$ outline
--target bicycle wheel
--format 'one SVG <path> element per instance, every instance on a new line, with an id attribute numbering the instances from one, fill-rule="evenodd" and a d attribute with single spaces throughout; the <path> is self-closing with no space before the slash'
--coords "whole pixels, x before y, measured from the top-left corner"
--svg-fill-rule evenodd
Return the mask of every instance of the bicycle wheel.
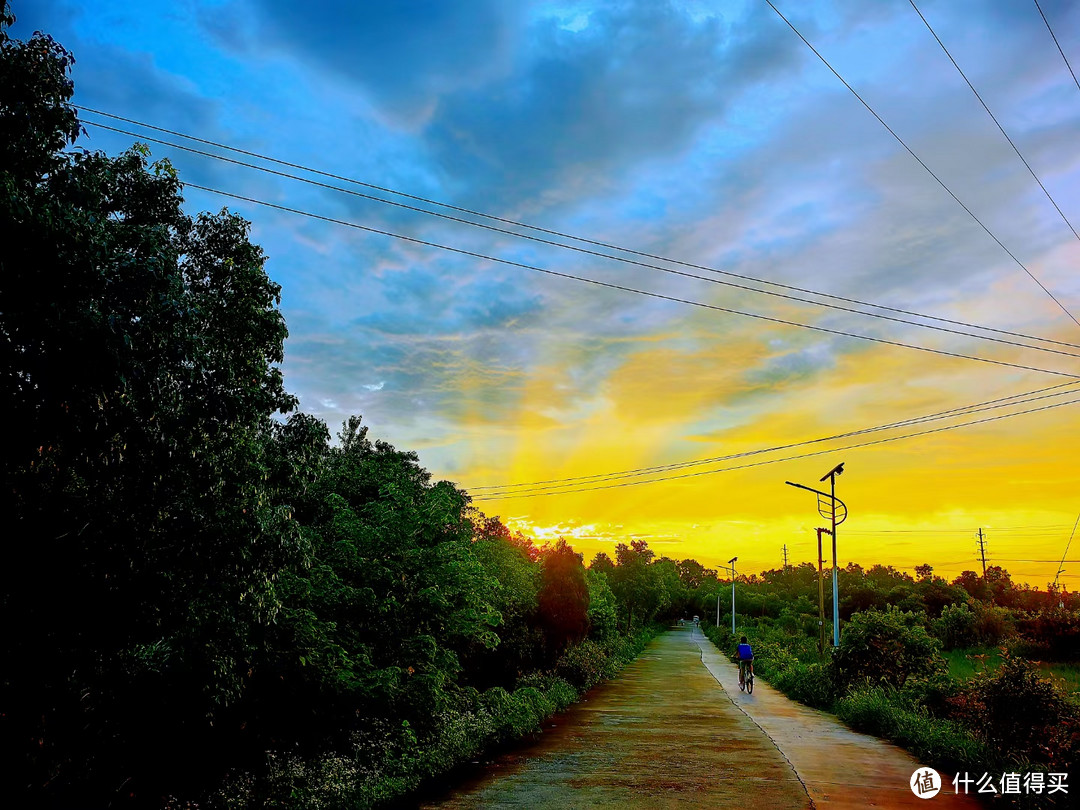
<path id="1" fill-rule="evenodd" d="M 746 690 L 749 695 L 753 692 L 754 678 L 753 673 L 748 673 L 746 677 Z"/>

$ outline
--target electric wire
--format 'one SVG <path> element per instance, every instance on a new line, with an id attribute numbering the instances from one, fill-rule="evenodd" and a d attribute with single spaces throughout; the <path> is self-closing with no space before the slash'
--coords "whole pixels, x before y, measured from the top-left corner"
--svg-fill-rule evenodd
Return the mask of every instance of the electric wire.
<path id="1" fill-rule="evenodd" d="M 1029 172 L 1077 240 L 1080 241 L 1080 235 L 1022 153 L 978 92 L 913 0 L 908 0 L 911 5 L 941 48 L 992 120 Z"/>
<path id="2" fill-rule="evenodd" d="M 886 339 L 739 310 L 645 290 L 554 270 L 439 243 L 310 212 L 222 190 L 187 182 L 183 186 L 281 211 L 389 237 L 454 253 L 536 272 L 555 277 L 574 280 L 596 286 L 638 294 L 657 299 L 783 325 L 792 326 L 828 334 L 915 350 L 927 353 L 1064 377 L 1080 379 L 1080 374 L 1026 365 Z"/>
<path id="3" fill-rule="evenodd" d="M 478 211 L 332 173 L 136 120 L 81 105 L 70 105 L 76 109 L 262 160 L 279 165 L 443 208 L 562 238 L 707 272 L 801 293 L 974 329 L 1076 348 L 1080 348 L 1078 344 L 996 328 L 832 294 L 684 261 L 621 246 Z M 92 121 L 84 121 L 90 125 L 221 160 L 318 185 L 345 193 L 354 193 L 340 187 L 327 185 L 221 156 Z M 364 198 L 479 227 L 486 227 L 481 224 L 398 203 L 370 195 L 356 194 Z M 545 240 L 535 240 L 572 250 L 578 249 L 572 246 Z M 528 235 L 493 228 L 519 238 L 534 239 Z M 605 254 L 595 254 L 619 261 L 627 260 Z M 806 303 L 829 306 L 821 302 L 810 301 Z M 764 294 L 768 291 L 746 288 Z M 859 312 L 872 317 L 873 313 Z"/>
<path id="4" fill-rule="evenodd" d="M 1027 267 L 938 176 L 907 144 L 836 70 L 825 58 L 779 10 L 771 0 L 764 0 L 773 10 L 818 58 L 893 137 L 946 192 L 993 240 L 1058 306 L 1076 325 L 1080 327 L 1080 322 L 1065 306 Z"/>
<path id="5" fill-rule="evenodd" d="M 1080 516 L 1079 514 L 1074 525 L 1061 560 L 1059 564 L 1059 568 L 1054 581 L 1056 583 L 1064 569 L 1062 567 L 1064 564 L 1072 542 L 1076 532 L 1077 525 L 1080 525 Z"/>
<path id="6" fill-rule="evenodd" d="M 761 289 L 644 262 L 515 232 L 510 230 L 428 210 L 295 175 L 136 133 L 91 121 L 86 121 L 92 126 L 236 165 L 400 208 L 499 233 L 648 269 L 759 294 L 827 308 L 946 333 L 1080 359 L 1080 355 L 1076 353 L 999 338 L 877 313 L 863 311 L 837 304 L 812 300 L 784 293 Z M 1037 337 L 1028 336 L 1031 340 L 1043 340 Z"/>
<path id="7" fill-rule="evenodd" d="M 472 499 L 476 501 L 494 501 L 571 494 L 607 489 L 612 489 L 645 484 L 664 483 L 675 480 L 738 470 L 795 460 L 871 446 L 911 438 L 944 432 L 968 426 L 987 423 L 1022 415 L 1049 410 L 1069 405 L 1080 403 L 1080 399 L 1076 399 L 1011 413 L 999 415 L 937 428 L 838 447 L 825 449 L 776 459 L 771 459 L 712 470 L 706 470 L 646 480 L 624 482 L 556 491 L 522 492 L 485 496 L 480 494 Z"/>
<path id="8" fill-rule="evenodd" d="M 1077 86 L 1080 91 L 1080 80 L 1078 80 L 1076 74 L 1062 48 L 1049 22 L 1038 1 L 1034 0 L 1036 6 L 1047 28 L 1073 79 Z"/>
<path id="9" fill-rule="evenodd" d="M 762 453 L 851 437 L 858 435 L 917 424 L 991 409 L 983 406 L 1006 407 L 1051 397 L 1075 393 L 1076 389 L 1038 397 L 1033 395 L 1053 390 L 1077 385 L 1077 383 L 1069 382 L 1021 393 L 875 426 L 771 448 L 767 451 L 758 450 L 741 453 L 618 471 L 611 471 L 587 475 L 501 485 L 487 485 L 470 487 L 470 491 L 507 490 L 518 488 L 536 488 L 550 484 L 563 484 L 593 482 L 600 480 L 639 476 L 720 462 Z"/>

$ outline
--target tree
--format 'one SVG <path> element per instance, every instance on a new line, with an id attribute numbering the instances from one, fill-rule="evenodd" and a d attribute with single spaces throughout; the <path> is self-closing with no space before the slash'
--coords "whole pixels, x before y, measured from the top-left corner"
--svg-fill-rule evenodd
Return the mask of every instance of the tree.
<path id="1" fill-rule="evenodd" d="M 706 584 L 715 583 L 717 576 L 717 570 L 706 568 L 695 559 L 685 559 L 678 564 L 679 578 L 688 589 L 696 590 Z"/>
<path id="2" fill-rule="evenodd" d="M 610 557 L 604 552 L 598 552 L 590 563 L 589 570 L 597 572 L 608 576 L 614 570 L 615 564 Z"/>
<path id="3" fill-rule="evenodd" d="M 585 638 L 589 629 L 589 589 L 586 579 L 581 555 L 573 551 L 563 538 L 559 538 L 553 546 L 544 549 L 542 555 L 542 582 L 538 596 L 540 618 L 552 657 L 556 657 L 568 646 Z"/>
<path id="4" fill-rule="evenodd" d="M 655 555 L 644 540 L 632 540 L 629 546 L 619 543 L 616 547 L 616 564 L 610 576 L 611 587 L 625 614 L 627 623 L 626 632 L 632 632 L 635 613 L 642 622 L 649 620 L 664 603 L 666 596 L 661 580 L 650 564 Z"/>
<path id="5" fill-rule="evenodd" d="M 280 574 L 305 563 L 305 540 L 288 503 L 276 498 L 268 481 L 274 414 L 294 407 L 278 369 L 287 328 L 278 309 L 279 289 L 265 274 L 263 252 L 248 240 L 248 223 L 227 212 L 189 216 L 181 210 L 181 184 L 168 162 L 148 163 L 146 149 L 137 147 L 116 158 L 85 151 L 66 152 L 80 132 L 67 73 L 73 58 L 46 35 L 17 43 L 6 32 L 13 19 L 5 5 L 0 21 L 0 221 L 12 238 L 0 241 L 0 385 L 8 421 L 0 497 L 8 554 L 0 578 L 0 609 L 4 615 L 2 703 L 7 706 L 2 751 L 26 784 L 42 785 L 59 804 L 82 804 L 109 793 L 136 771 L 124 790 L 141 795 L 187 766 L 182 778 L 197 779 L 221 746 L 231 745 L 225 722 L 244 695 L 249 673 L 264 649 L 265 632 L 281 610 Z"/>

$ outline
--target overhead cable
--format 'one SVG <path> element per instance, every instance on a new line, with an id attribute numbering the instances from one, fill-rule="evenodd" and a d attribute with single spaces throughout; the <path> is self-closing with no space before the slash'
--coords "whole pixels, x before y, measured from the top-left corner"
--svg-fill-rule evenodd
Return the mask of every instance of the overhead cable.
<path id="1" fill-rule="evenodd" d="M 764 285 L 843 302 L 984 331 L 1080 349 L 1078 344 L 965 322 L 777 282 L 628 248 L 454 205 L 332 173 L 162 127 L 80 105 L 71 105 L 77 109 L 272 163 L 431 205 L 526 229 L 629 254 Z M 463 219 L 326 184 L 178 144 L 93 121 L 83 121 L 93 126 L 257 170 L 425 214 L 571 250 L 588 253 L 617 261 L 669 272 L 676 271 L 547 240 Z M 803 302 L 874 317 L 887 317 L 816 301 L 810 301 L 794 296 L 780 296 Z M 777 295 L 766 290 L 727 284 L 761 294 Z M 903 319 L 889 319 L 926 328 L 940 328 Z M 702 280 L 714 281 L 692 274 L 682 274 Z"/>
<path id="2" fill-rule="evenodd" d="M 603 281 L 451 246 L 298 209 L 222 190 L 187 182 L 184 186 L 285 212 L 454 253 L 536 272 L 555 277 L 574 280 L 596 286 L 642 295 L 656 299 L 787 326 L 792 326 L 809 330 L 933 354 L 1076 379 L 1080 379 L 1080 374 L 1015 363 L 881 338 L 734 309 Z"/>
<path id="3" fill-rule="evenodd" d="M 510 484 L 475 486 L 469 487 L 470 492 L 519 488 L 537 488 L 550 484 L 563 484 L 593 482 L 600 480 L 646 475 L 731 460 L 761 453 L 852 437 L 858 435 L 912 425 L 996 408 L 1007 407 L 1047 398 L 1075 393 L 1078 383 L 1068 382 L 1019 394 L 994 399 L 884 424 L 761 450 L 646 467 L 588 475 Z M 1057 393 L 1038 396 L 1034 395 L 1053 390 Z"/>
<path id="4" fill-rule="evenodd" d="M 992 120 L 1029 172 L 1072 233 L 1076 239 L 1080 242 L 1080 235 L 1060 207 L 1017 146 L 993 113 L 944 44 L 913 0 L 909 2 L 924 24 Z"/>
<path id="5" fill-rule="evenodd" d="M 692 472 L 646 480 L 627 481 L 573 489 L 553 491 L 530 491 L 474 497 L 473 501 L 492 501 L 571 494 L 647 484 L 664 483 L 675 480 L 750 468 L 861 448 L 921 436 L 949 431 L 968 426 L 987 423 L 1079 403 L 1080 399 L 1076 399 L 1017 412 L 979 419 L 938 428 L 863 442 L 836 448 L 832 448 L 718 469 Z"/>
<path id="6" fill-rule="evenodd" d="M 1026 266 L 941 179 L 906 143 L 835 69 L 828 61 L 776 7 L 771 0 L 764 0 L 770 7 L 806 45 L 818 58 L 893 137 L 946 192 L 993 240 L 1058 306 L 1076 325 L 1080 327 L 1080 322 L 1065 306 Z"/>

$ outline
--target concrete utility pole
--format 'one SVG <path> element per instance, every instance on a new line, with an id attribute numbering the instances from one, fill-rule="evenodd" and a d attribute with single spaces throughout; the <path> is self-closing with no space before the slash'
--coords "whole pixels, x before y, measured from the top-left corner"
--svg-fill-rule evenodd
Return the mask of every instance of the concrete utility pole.
<path id="1" fill-rule="evenodd" d="M 738 558 L 735 557 L 728 561 L 731 567 L 732 585 L 732 634 L 734 635 L 736 631 L 735 598 L 735 584 L 736 574 L 735 565 L 734 565 Z"/>
<path id="2" fill-rule="evenodd" d="M 831 528 L 832 542 L 833 590 L 834 647 L 838 647 L 840 642 L 840 627 L 838 607 L 838 583 L 837 560 L 837 532 L 835 482 L 835 476 L 843 473 L 843 464 L 841 463 L 820 479 L 822 483 L 827 477 L 830 481 L 830 492 L 832 504 L 831 512 L 832 530 Z"/>
<path id="3" fill-rule="evenodd" d="M 833 641 L 834 647 L 839 647 L 840 630 L 838 600 L 837 539 L 836 527 L 846 520 L 848 511 L 846 505 L 842 500 L 836 497 L 835 490 L 835 477 L 844 472 L 844 464 L 840 463 L 822 477 L 820 481 L 830 480 L 830 489 L 827 493 L 804 485 L 787 481 L 786 484 L 815 493 L 818 497 L 818 511 L 821 516 L 830 518 L 831 522 L 832 548 L 833 594 Z M 838 504 L 842 512 L 839 516 L 837 510 Z"/>
<path id="4" fill-rule="evenodd" d="M 822 533 L 830 533 L 829 529 L 823 528 L 817 528 L 818 568 L 819 602 L 819 652 L 823 652 L 825 643 L 824 615 L 824 596 L 823 573 L 822 544 Z"/>
<path id="5" fill-rule="evenodd" d="M 986 572 L 986 557 L 985 540 L 981 526 L 978 531 L 978 542 L 982 567 L 983 577 L 985 580 Z"/>

